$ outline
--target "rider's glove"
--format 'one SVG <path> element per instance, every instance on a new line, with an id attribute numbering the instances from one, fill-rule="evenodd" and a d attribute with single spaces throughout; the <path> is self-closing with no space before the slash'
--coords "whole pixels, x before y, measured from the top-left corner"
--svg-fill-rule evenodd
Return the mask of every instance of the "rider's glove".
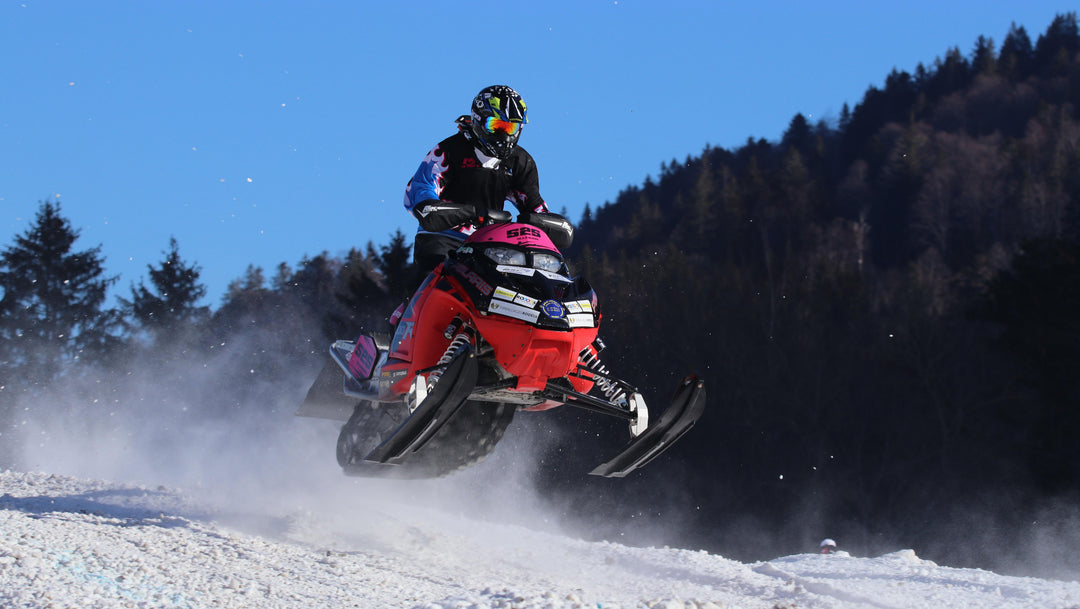
<path id="1" fill-rule="evenodd" d="M 548 234 L 555 246 L 560 250 L 565 250 L 571 245 L 574 235 L 574 227 L 566 218 L 561 215 L 548 212 L 532 212 L 519 215 L 518 221 L 538 227 Z"/>
<path id="2" fill-rule="evenodd" d="M 413 208 L 413 213 L 423 230 L 431 232 L 439 232 L 465 224 L 474 223 L 477 219 L 477 211 L 474 205 L 458 203 L 433 199 L 429 199 L 421 202 Z"/>

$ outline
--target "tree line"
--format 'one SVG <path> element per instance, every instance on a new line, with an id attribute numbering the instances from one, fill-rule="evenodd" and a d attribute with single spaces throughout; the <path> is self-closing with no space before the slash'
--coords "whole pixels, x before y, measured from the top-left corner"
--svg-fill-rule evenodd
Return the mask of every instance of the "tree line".
<path id="1" fill-rule="evenodd" d="M 78 244 L 80 231 L 64 216 L 60 202 L 41 201 L 31 226 L 0 251 L 0 438 L 17 434 L 15 411 L 20 404 L 34 403 L 60 386 L 75 392 L 80 399 L 104 410 L 108 405 L 130 400 L 135 391 L 132 370 L 140 377 L 153 376 L 162 396 L 190 394 L 193 362 L 215 362 L 214 385 L 226 385 L 236 378 L 271 384 L 286 370 L 318 369 L 330 340 L 356 334 L 361 327 L 377 327 L 400 300 L 411 277 L 410 244 L 400 230 L 384 245 L 349 250 L 344 256 L 319 255 L 302 259 L 294 268 L 282 262 L 269 279 L 262 268 L 250 265 L 245 274 L 230 283 L 221 305 L 215 310 L 202 304 L 207 288 L 200 282 L 201 266 L 183 259 L 177 239 L 171 239 L 159 262 L 147 266 L 146 273 L 114 307 L 105 302 L 107 293 L 120 279 L 107 274 L 100 246 L 83 249 Z M 14 441 L 0 442 L 0 466 L 14 463 Z M 214 386 L 206 387 L 208 403 L 215 404 Z M 91 417 L 101 414 L 90 408 L 81 414 Z M 225 410 L 238 404 L 220 404 Z"/>
<path id="2" fill-rule="evenodd" d="M 760 540 L 755 559 L 796 547 L 813 547 L 808 530 L 826 530 L 860 543 L 902 538 L 926 555 L 969 561 L 949 532 L 971 525 L 960 506 L 976 508 L 1007 530 L 1032 534 L 1033 506 L 1059 502 L 1075 505 L 1080 485 L 1080 297 L 1080 41 L 1075 12 L 1058 16 L 1034 43 L 1023 28 L 1013 24 L 999 50 L 991 38 L 980 37 L 968 56 L 957 49 L 912 73 L 896 70 L 832 124 L 795 115 L 779 141 L 751 140 L 735 151 L 706 146 L 699 156 L 662 164 L 660 177 L 626 189 L 612 202 L 585 211 L 572 254 L 604 299 L 604 334 L 619 369 L 642 371 L 654 395 L 665 395 L 671 371 L 696 370 L 709 382 L 709 411 L 654 479 L 679 479 L 693 509 L 691 538 L 725 549 L 748 514 L 784 534 L 772 549 Z M 622 486 L 624 502 L 649 487 Z M 1001 546 L 1023 545 L 1020 539 L 997 539 Z"/>
<path id="3" fill-rule="evenodd" d="M 931 558 L 997 567 L 995 553 L 963 554 L 944 532 L 970 524 L 969 507 L 990 504 L 982 516 L 1004 526 L 997 542 L 1016 544 L 1040 506 L 1080 498 L 1080 216 L 1080 41 L 1075 12 L 1058 16 L 1035 41 L 1015 23 L 1000 44 L 981 36 L 967 54 L 956 48 L 911 72 L 895 70 L 834 121 L 812 124 L 798 113 L 778 141 L 750 140 L 735 150 L 706 146 L 700 155 L 663 163 L 660 172 L 596 209 L 586 207 L 567 258 L 600 294 L 608 367 L 639 387 L 659 409 L 680 374 L 693 370 L 707 380 L 710 400 L 704 419 L 674 449 L 634 477 L 618 481 L 585 479 L 573 464 L 618 447 L 597 436 L 591 415 L 566 411 L 554 415 L 563 432 L 548 448 L 540 483 L 553 501 L 611 516 L 606 522 L 680 521 L 686 541 L 736 557 L 764 558 L 805 549 L 815 535 L 844 537 L 852 548 L 900 542 Z M 379 324 L 400 299 L 411 276 L 408 239 L 398 232 L 385 244 L 334 257 L 325 253 L 277 268 L 270 279 L 256 266 L 234 282 L 217 311 L 200 306 L 199 266 L 182 260 L 175 240 L 117 310 L 104 307 L 104 292 L 118 279 L 105 276 L 99 249 L 75 250 L 78 233 L 63 218 L 59 204 L 44 202 L 33 227 L 0 254 L 0 425 L 19 398 L 53 384 L 102 374 L 101 361 L 120 371 L 123 361 L 218 357 L 240 377 L 271 386 L 285 368 L 317 368 L 328 341 Z M 277 355 L 256 375 L 238 373 L 266 352 Z M 778 534 L 744 542 L 749 521 Z M 87 392 L 110 392 L 99 377 Z"/>

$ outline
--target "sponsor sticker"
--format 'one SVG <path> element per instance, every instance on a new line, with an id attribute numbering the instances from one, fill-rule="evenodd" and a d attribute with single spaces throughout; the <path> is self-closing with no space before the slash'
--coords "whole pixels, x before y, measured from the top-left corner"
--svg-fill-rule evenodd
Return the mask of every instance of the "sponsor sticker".
<path id="1" fill-rule="evenodd" d="M 514 300 L 517 293 L 504 287 L 496 287 L 494 292 L 494 296 L 506 300 Z"/>
<path id="2" fill-rule="evenodd" d="M 487 311 L 508 317 L 525 321 L 535 323 L 539 316 L 539 311 L 511 303 L 499 300 L 491 300 Z"/>
<path id="3" fill-rule="evenodd" d="M 518 294 L 513 300 L 513 302 L 531 308 L 535 308 L 539 300 L 535 298 L 529 297 L 523 294 Z"/>
<path id="4" fill-rule="evenodd" d="M 540 269 L 536 269 L 536 271 L 551 280 L 563 282 L 568 283 L 572 283 L 572 280 L 568 277 L 559 274 L 554 272 L 547 271 Z"/>
<path id="5" fill-rule="evenodd" d="M 567 314 L 562 304 L 554 300 L 546 300 L 541 305 L 541 310 L 549 317 L 555 319 L 561 319 Z"/>
<path id="6" fill-rule="evenodd" d="M 497 265 L 496 270 L 503 273 L 527 276 L 533 276 L 537 270 L 530 267 L 526 267 L 510 265 Z"/>
<path id="7" fill-rule="evenodd" d="M 571 328 L 584 327 L 594 327 L 594 315 L 587 313 L 579 313 L 577 314 L 571 314 L 567 316 Z"/>

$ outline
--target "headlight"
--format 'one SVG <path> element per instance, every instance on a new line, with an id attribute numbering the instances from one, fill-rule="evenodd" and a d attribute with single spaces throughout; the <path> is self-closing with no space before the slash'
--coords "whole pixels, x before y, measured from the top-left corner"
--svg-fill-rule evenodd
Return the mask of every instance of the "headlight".
<path id="1" fill-rule="evenodd" d="M 520 251 L 506 248 L 489 248 L 484 251 L 485 255 L 494 261 L 498 264 L 518 266 L 523 266 L 527 263 L 525 253 Z"/>
<path id="2" fill-rule="evenodd" d="M 558 272 L 562 266 L 562 260 L 557 256 L 551 254 L 539 253 L 533 253 L 533 267 L 542 270 L 552 272 Z"/>

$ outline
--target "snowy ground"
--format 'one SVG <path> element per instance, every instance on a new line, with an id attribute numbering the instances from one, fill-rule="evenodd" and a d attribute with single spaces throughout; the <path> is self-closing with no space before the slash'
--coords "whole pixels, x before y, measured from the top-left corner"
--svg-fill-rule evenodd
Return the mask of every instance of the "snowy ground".
<path id="1" fill-rule="evenodd" d="M 0 471 L 0 608 L 160 607 L 276 607 L 537 608 L 630 608 L 749 607 L 772 608 L 1027 607 L 1044 609 L 1080 607 L 1079 583 L 1002 576 L 983 570 L 950 568 L 922 560 L 909 550 L 874 557 L 804 554 L 748 565 L 702 552 L 579 541 L 550 531 L 475 519 L 468 514 L 424 506 L 426 493 L 411 495 L 404 483 L 343 481 L 336 503 L 317 496 L 309 504 L 292 497 L 280 502 L 216 500 L 200 492 L 105 482 L 53 474 Z"/>
<path id="2" fill-rule="evenodd" d="M 133 406 L 92 407 L 62 396 L 20 408 L 13 433 L 0 437 L 1 442 L 18 442 L 19 471 L 0 471 L 0 609 L 149 607 L 206 608 L 395 608 L 448 609 L 521 608 L 654 608 L 740 607 L 770 609 L 935 607 L 1080 608 L 1080 583 L 1005 576 L 982 570 L 942 567 L 899 548 L 879 556 L 805 554 L 746 564 L 703 552 L 641 545 L 678 537 L 669 530 L 650 531 L 634 522 L 635 546 L 593 541 L 609 534 L 569 515 L 589 511 L 581 506 L 554 507 L 533 482 L 548 433 L 523 413 L 490 459 L 461 473 L 433 481 L 362 480 L 343 477 L 333 458 L 338 423 L 292 416 L 303 394 L 253 398 L 245 385 L 233 411 L 222 411 L 223 395 L 208 401 L 197 393 L 161 399 L 155 385 L 148 382 L 144 402 L 138 394 L 125 396 Z M 594 464 L 581 464 L 582 475 Z"/>

